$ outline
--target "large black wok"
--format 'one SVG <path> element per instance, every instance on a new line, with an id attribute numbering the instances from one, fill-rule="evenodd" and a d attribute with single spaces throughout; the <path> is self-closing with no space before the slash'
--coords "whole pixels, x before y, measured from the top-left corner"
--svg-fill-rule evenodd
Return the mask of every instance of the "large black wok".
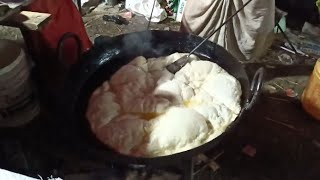
<path id="1" fill-rule="evenodd" d="M 199 147 L 183 152 L 167 156 L 151 158 L 138 158 L 120 154 L 101 143 L 94 135 L 91 131 L 90 126 L 85 116 L 88 102 L 92 92 L 105 81 L 109 79 L 120 67 L 128 63 L 137 56 L 142 55 L 146 57 L 154 57 L 165 56 L 175 52 L 190 52 L 197 44 L 201 42 L 202 38 L 193 35 L 167 31 L 147 31 L 145 32 L 139 32 L 117 36 L 103 41 L 95 46 L 81 58 L 80 62 L 72 67 L 70 71 L 70 76 L 67 85 L 67 96 L 64 108 L 68 117 L 67 121 L 71 123 L 72 129 L 68 130 L 74 134 L 74 139 L 77 145 L 87 148 L 89 154 L 91 148 L 97 150 L 110 160 L 118 163 L 133 164 L 145 164 L 152 165 L 167 164 L 178 161 L 190 159 L 194 156 L 210 149 L 217 145 L 240 121 L 244 113 L 248 111 L 255 103 L 261 88 L 264 69 L 259 69 L 256 73 L 251 83 L 250 82 L 242 64 L 238 61 L 223 48 L 211 42 L 204 43 L 195 53 L 197 55 L 205 59 L 216 63 L 240 81 L 243 91 L 241 104 L 242 108 L 241 112 L 236 120 L 227 129 L 224 133 L 215 139 Z"/>

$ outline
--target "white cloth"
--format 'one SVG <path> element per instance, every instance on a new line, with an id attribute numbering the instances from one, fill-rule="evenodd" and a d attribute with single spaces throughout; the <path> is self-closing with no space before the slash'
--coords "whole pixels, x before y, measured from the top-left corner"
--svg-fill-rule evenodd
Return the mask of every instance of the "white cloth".
<path id="1" fill-rule="evenodd" d="M 142 15 L 148 20 L 149 20 L 154 2 L 154 0 L 126 0 L 125 8 L 138 14 Z M 158 1 L 156 0 L 154 7 L 154 9 L 152 15 L 151 22 L 160 22 L 167 18 L 167 14 L 165 10 L 166 9 L 161 8 L 161 7 Z"/>
<path id="2" fill-rule="evenodd" d="M 210 40 L 217 43 L 229 51 L 234 56 L 241 60 L 247 60 L 261 56 L 272 42 L 272 36 L 274 27 L 275 5 L 275 0 L 253 0 L 240 12 L 230 21 L 211 37 Z M 188 0 L 185 9 L 182 21 L 182 25 L 185 30 L 191 33 L 193 33 L 202 37 L 206 37 L 211 32 L 224 22 L 225 20 L 244 5 L 249 0 Z"/>
<path id="3" fill-rule="evenodd" d="M 59 178 L 41 178 L 40 175 L 38 179 L 32 178 L 27 176 L 12 172 L 2 169 L 0 169 L 0 179 L 3 180 L 37 180 L 41 179 L 50 180 L 63 180 Z"/>

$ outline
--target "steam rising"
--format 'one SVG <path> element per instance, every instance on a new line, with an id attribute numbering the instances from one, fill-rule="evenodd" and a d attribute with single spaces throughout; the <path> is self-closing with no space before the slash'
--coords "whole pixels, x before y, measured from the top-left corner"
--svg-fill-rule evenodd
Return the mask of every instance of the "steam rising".
<path id="1" fill-rule="evenodd" d="M 137 56 L 147 54 L 151 54 L 158 57 L 158 56 L 162 56 L 166 48 L 166 45 L 162 43 L 158 44 L 157 43 L 156 41 L 158 40 L 153 37 L 152 31 L 143 31 L 141 32 L 131 33 L 124 36 L 123 41 L 124 49 L 129 52 L 132 53 L 137 54 Z"/>

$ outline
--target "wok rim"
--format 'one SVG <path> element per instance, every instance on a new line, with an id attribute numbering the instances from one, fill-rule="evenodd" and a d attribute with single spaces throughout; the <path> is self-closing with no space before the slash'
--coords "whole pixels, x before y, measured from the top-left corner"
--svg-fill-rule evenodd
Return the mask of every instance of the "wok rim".
<path id="1" fill-rule="evenodd" d="M 196 155 L 203 153 L 212 149 L 217 145 L 237 126 L 247 110 L 245 109 L 245 105 L 248 101 L 250 97 L 246 97 L 243 101 L 240 112 L 236 119 L 229 125 L 224 132 L 217 137 L 195 148 L 185 151 L 169 155 L 164 156 L 150 157 L 137 157 L 119 153 L 109 146 L 105 144 L 96 137 L 94 132 L 91 129 L 91 127 L 85 115 L 85 112 L 78 113 L 76 112 L 78 108 L 76 105 L 78 101 L 79 102 L 84 90 L 82 90 L 88 82 L 89 79 L 93 76 L 95 72 L 109 61 L 106 61 L 102 63 L 91 62 L 80 63 L 72 68 L 72 74 L 73 72 L 76 78 L 79 73 L 89 72 L 88 65 L 94 65 L 95 70 L 89 75 L 86 80 L 82 80 L 80 87 L 71 87 L 71 89 L 79 88 L 75 96 L 69 96 L 73 97 L 72 104 L 68 110 L 67 115 L 68 119 L 70 119 L 74 122 L 76 118 L 82 116 L 77 114 L 82 114 L 88 125 L 87 130 L 88 128 L 94 138 L 95 139 L 90 138 L 92 141 L 89 143 L 92 144 L 108 157 L 109 162 L 114 162 L 122 164 L 150 164 L 157 165 L 161 162 L 165 162 L 166 165 L 168 161 L 172 161 L 173 159 L 180 160 L 189 160 Z M 234 57 L 223 48 L 215 43 L 209 42 L 204 43 L 212 46 L 216 46 L 227 53 L 231 61 L 237 62 L 237 64 L 242 70 L 245 74 L 245 79 L 248 83 L 248 86 L 250 86 L 249 78 L 245 70 L 243 65 Z M 200 42 L 203 38 L 193 35 L 185 33 L 175 32 L 171 31 L 172 35 L 190 36 L 199 40 Z M 147 31 L 143 31 L 141 32 L 135 32 L 127 34 L 123 34 L 112 38 L 116 40 L 121 39 L 130 34 L 143 33 Z M 164 33 L 165 31 L 153 30 L 150 32 L 157 33 Z M 196 51 L 194 54 L 198 56 L 204 56 Z M 70 92 L 75 92 L 72 90 L 70 91 L 70 87 L 67 82 L 68 89 L 66 89 Z M 249 92 L 250 87 L 248 87 L 247 88 L 247 96 L 252 92 Z M 71 77 L 69 80 L 74 81 L 75 79 Z M 116 58 L 113 55 L 110 59 Z M 240 81 L 241 87 L 244 85 Z M 85 101 L 89 101 L 90 98 Z M 79 132 L 77 129 L 75 132 Z"/>

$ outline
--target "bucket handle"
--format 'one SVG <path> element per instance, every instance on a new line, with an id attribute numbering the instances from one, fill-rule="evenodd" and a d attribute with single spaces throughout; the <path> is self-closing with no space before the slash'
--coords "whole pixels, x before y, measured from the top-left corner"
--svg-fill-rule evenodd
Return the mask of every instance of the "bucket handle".
<path id="1" fill-rule="evenodd" d="M 69 69 L 70 65 L 65 62 L 63 55 L 63 51 L 64 45 L 66 40 L 72 38 L 76 41 L 77 51 L 77 60 L 80 60 L 82 52 L 83 52 L 83 46 L 81 41 L 78 35 L 74 34 L 76 33 L 67 32 L 61 37 L 58 43 L 57 49 L 58 61 L 62 64 L 64 68 Z"/>
<path id="2" fill-rule="evenodd" d="M 255 73 L 254 77 L 253 77 L 251 85 L 250 90 L 251 95 L 250 98 L 246 104 L 246 105 L 245 109 L 248 110 L 250 109 L 256 104 L 257 100 L 261 93 L 261 89 L 264 82 L 265 70 L 265 68 L 264 67 L 260 67 Z"/>

